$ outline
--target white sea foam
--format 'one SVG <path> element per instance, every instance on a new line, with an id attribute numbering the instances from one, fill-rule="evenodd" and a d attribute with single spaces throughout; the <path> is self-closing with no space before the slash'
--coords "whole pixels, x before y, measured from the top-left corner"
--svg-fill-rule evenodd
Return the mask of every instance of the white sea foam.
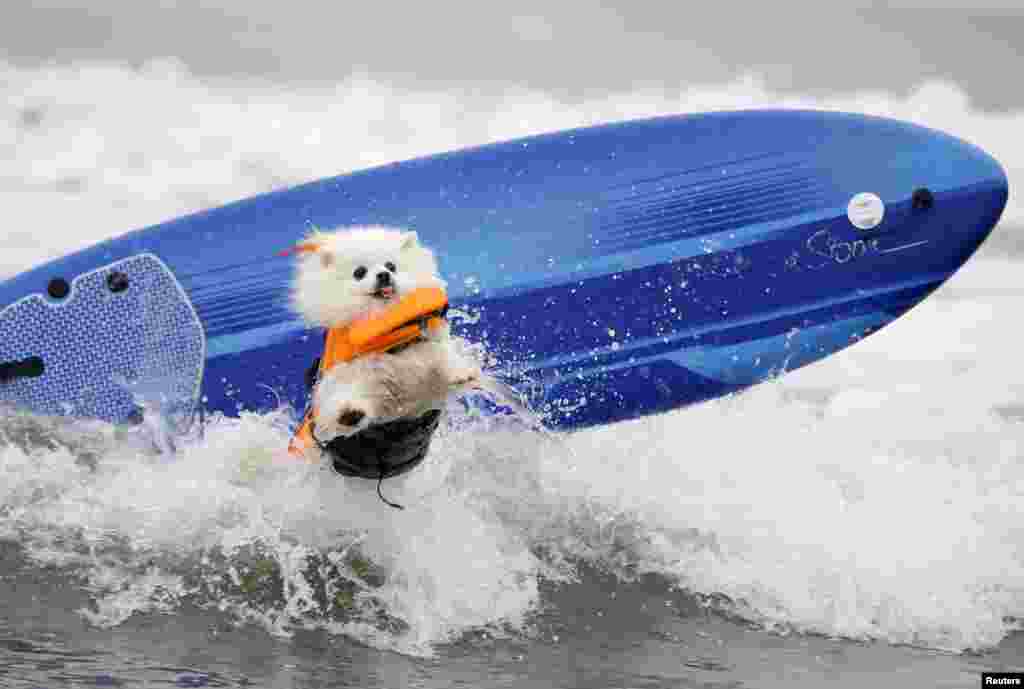
<path id="1" fill-rule="evenodd" d="M 942 290 L 895 324 L 839 355 L 732 399 L 553 440 L 511 429 L 452 431 L 437 440 L 428 464 L 407 478 L 384 482 L 385 494 L 409 508 L 401 513 L 380 504 L 370 483 L 345 481 L 313 467 L 275 460 L 287 441 L 287 418 L 280 414 L 214 420 L 203 437 L 187 438 L 174 459 L 154 455 L 139 438 L 88 425 L 60 429 L 52 449 L 0 446 L 0 537 L 20 541 L 31 558 L 80 574 L 95 602 L 83 615 L 96 625 L 116 625 L 138 611 L 172 612 L 189 595 L 284 634 L 306 624 L 325 626 L 375 645 L 419 654 L 478 625 L 525 627 L 539 600 L 538 576 L 569 577 L 573 559 L 591 560 L 622 575 L 651 570 L 701 593 L 725 593 L 742 616 L 779 628 L 957 649 L 995 645 L 1024 613 L 1024 470 L 1021 463 L 1024 405 L 1015 325 L 1024 303 L 1019 262 L 990 253 L 976 258 Z M 494 103 L 449 93 L 404 92 L 364 79 L 287 91 L 265 84 L 206 85 L 172 63 L 154 63 L 141 70 L 99 65 L 29 70 L 0 67 L 0 180 L 6 215 L 0 274 L 6 274 L 131 228 L 276 187 L 405 157 L 559 128 L 664 113 L 753 106 L 824 107 L 896 116 L 949 131 L 981 145 L 1003 162 L 1013 181 L 1024 162 L 1017 131 L 1023 117 L 976 112 L 954 85 L 927 83 L 905 99 L 876 93 L 824 100 L 778 96 L 753 78 L 674 96 L 643 90 L 574 105 L 522 90 Z M 332 594 L 358 613 L 341 618 L 312 614 Z M 1011 198 L 1007 221 L 1024 218 L 1024 206 Z M 99 459 L 94 471 L 66 447 Z"/>

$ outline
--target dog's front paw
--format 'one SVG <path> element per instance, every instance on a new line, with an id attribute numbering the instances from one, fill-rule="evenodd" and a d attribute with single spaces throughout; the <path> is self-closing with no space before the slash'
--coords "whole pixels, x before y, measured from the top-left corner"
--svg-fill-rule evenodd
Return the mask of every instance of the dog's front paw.
<path id="1" fill-rule="evenodd" d="M 347 437 L 353 435 L 366 425 L 369 417 L 367 411 L 357 405 L 349 403 L 341 406 L 338 410 L 327 413 L 321 412 L 316 420 L 317 436 L 321 442 L 329 442 L 338 436 Z"/>
<path id="2" fill-rule="evenodd" d="M 346 407 L 341 410 L 337 419 L 338 425 L 344 428 L 355 428 L 359 426 L 362 421 L 366 418 L 366 412 L 360 409 L 352 407 Z"/>

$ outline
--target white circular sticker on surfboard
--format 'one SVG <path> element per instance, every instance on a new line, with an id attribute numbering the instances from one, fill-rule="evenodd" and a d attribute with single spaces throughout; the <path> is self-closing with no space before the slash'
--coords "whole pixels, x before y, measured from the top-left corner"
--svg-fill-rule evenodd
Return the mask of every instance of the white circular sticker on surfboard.
<path id="1" fill-rule="evenodd" d="M 847 208 L 847 214 L 850 221 L 857 228 L 863 230 L 873 229 L 881 223 L 885 212 L 885 207 L 881 198 L 876 194 L 869 192 L 863 192 L 854 196 L 850 201 Z"/>

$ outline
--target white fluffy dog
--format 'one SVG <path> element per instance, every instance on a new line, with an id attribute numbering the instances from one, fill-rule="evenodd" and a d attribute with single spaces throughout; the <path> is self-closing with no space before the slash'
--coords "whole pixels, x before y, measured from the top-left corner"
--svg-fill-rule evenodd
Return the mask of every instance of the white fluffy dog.
<path id="1" fill-rule="evenodd" d="M 304 243 L 308 249 L 301 255 L 291 297 L 294 309 L 312 326 L 339 327 L 384 311 L 415 288 L 444 287 L 433 253 L 419 244 L 417 234 L 383 227 L 359 227 L 328 233 L 314 232 Z M 447 324 L 429 332 L 427 339 L 415 342 L 396 353 L 370 353 L 331 367 L 312 391 L 317 413 L 315 419 L 317 437 L 324 443 L 340 435 L 349 436 L 370 425 L 396 419 L 417 417 L 430 409 L 441 408 L 448 394 L 480 385 L 482 375 L 479 365 L 466 353 L 467 349 L 451 337 Z"/>

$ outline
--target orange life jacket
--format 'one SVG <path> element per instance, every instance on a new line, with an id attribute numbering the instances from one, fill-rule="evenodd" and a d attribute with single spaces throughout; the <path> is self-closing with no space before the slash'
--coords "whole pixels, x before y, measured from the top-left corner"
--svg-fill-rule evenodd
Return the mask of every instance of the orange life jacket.
<path id="1" fill-rule="evenodd" d="M 448 303 L 446 292 L 439 288 L 421 288 L 411 292 L 383 313 L 357 321 L 347 326 L 327 329 L 324 350 L 319 363 L 317 380 L 334 366 L 368 354 L 389 351 L 426 336 L 427 332 L 444 326 L 444 316 Z M 298 456 L 304 455 L 306 449 L 317 445 L 312 434 L 316 408 L 312 401 L 312 390 L 311 399 L 302 423 L 289 443 L 289 453 Z"/>

